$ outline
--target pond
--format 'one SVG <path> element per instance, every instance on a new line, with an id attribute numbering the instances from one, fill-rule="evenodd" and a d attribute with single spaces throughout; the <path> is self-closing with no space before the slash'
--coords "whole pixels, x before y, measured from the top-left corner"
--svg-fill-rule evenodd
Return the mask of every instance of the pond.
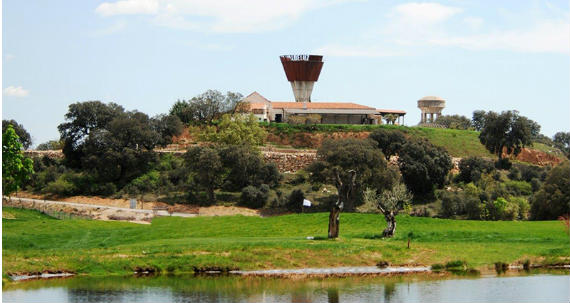
<path id="1" fill-rule="evenodd" d="M 220 277 L 171 276 L 146 277 L 142 278 L 128 277 L 95 278 L 83 277 L 10 283 L 3 288 L 2 302 L 507 302 L 569 302 L 570 294 L 570 277 L 566 271 L 532 273 L 501 275 L 483 275 L 476 277 L 454 276 L 442 277 L 431 274 L 420 274 L 390 277 L 358 277 L 310 279 L 289 279 L 228 276 Z"/>

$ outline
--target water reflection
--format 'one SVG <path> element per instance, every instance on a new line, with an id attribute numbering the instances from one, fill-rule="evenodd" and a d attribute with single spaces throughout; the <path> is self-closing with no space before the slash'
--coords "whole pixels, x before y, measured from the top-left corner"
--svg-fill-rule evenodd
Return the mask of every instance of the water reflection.
<path id="1" fill-rule="evenodd" d="M 80 277 L 69 279 L 45 281 L 35 281 L 12 284 L 3 289 L 2 298 L 4 302 L 240 302 L 327 302 L 331 303 L 346 302 L 435 302 L 439 301 L 452 302 L 502 302 L 507 301 L 530 302 L 568 302 L 570 294 L 570 280 L 567 272 L 558 272 L 554 274 L 547 274 L 474 278 L 466 277 L 456 277 L 452 279 L 443 279 L 430 275 L 405 276 L 386 278 L 369 278 L 357 277 L 338 279 L 306 279 L 302 280 L 261 278 L 219 277 L 212 278 L 191 276 L 140 278 L 92 278 Z"/>

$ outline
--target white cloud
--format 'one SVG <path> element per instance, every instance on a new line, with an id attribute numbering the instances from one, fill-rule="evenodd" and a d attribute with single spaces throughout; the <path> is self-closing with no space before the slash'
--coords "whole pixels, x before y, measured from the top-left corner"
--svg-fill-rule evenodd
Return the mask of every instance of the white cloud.
<path id="1" fill-rule="evenodd" d="M 467 36 L 453 36 L 433 39 L 427 42 L 435 45 L 454 46 L 475 50 L 505 50 L 536 53 L 540 52 L 553 53 L 570 53 L 570 25 L 567 20 L 544 20 L 536 23 L 529 28 L 523 29 L 499 31 L 483 34 Z"/>
<path id="2" fill-rule="evenodd" d="M 437 3 L 417 3 L 413 2 L 399 5 L 394 8 L 394 12 L 401 21 L 416 24 L 433 24 L 442 22 L 455 15 L 463 11 L 461 8 L 448 6 Z"/>
<path id="3" fill-rule="evenodd" d="M 105 2 L 99 5 L 96 9 L 97 13 L 103 16 L 123 15 L 146 14 L 154 14 L 158 12 L 159 4 L 158 0 L 122 0 L 111 3 L 112 2 Z"/>
<path id="4" fill-rule="evenodd" d="M 24 89 L 22 86 L 16 86 L 18 87 L 13 86 L 9 86 L 3 89 L 3 95 L 13 97 L 25 97 L 29 95 L 29 91 Z"/>
<path id="5" fill-rule="evenodd" d="M 114 2 L 106 2 L 96 7 L 96 12 L 103 16 L 134 14 L 147 14 L 153 16 L 152 20 L 155 24 L 174 28 L 218 32 L 262 32 L 281 28 L 293 22 L 306 12 L 349 0 L 337 0 L 333 1 L 321 0 L 293 0 L 283 1 L 249 0 L 238 1 L 232 0 L 196 0 L 192 1 L 184 0 L 123 0 Z"/>
<path id="6" fill-rule="evenodd" d="M 408 3 L 395 6 L 388 14 L 385 23 L 378 25 L 378 30 L 365 33 L 354 39 L 341 44 L 329 44 L 317 49 L 329 55 L 336 56 L 352 56 L 377 57 L 399 55 L 407 55 L 420 52 L 426 47 L 457 47 L 472 50 L 502 50 L 518 52 L 541 53 L 561 53 L 568 54 L 570 50 L 570 15 L 566 12 L 551 12 L 538 18 L 528 18 L 524 20 L 525 27 L 516 27 L 505 23 L 502 29 L 489 31 L 490 26 L 482 18 L 470 16 L 459 19 L 452 18 L 462 13 L 464 9 L 433 3 Z M 487 24 L 483 29 L 482 23 Z"/>

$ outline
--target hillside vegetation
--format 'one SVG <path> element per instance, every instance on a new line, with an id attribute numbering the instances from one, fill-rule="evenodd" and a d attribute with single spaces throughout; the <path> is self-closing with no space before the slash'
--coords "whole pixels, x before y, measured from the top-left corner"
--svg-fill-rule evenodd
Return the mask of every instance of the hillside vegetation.
<path id="1" fill-rule="evenodd" d="M 64 270 L 91 275 L 130 274 L 137 268 L 150 268 L 166 272 L 192 272 L 194 267 L 218 266 L 245 269 L 314 267 L 360 265 L 373 265 L 383 259 L 393 264 L 426 265 L 464 259 L 471 266 L 489 265 L 499 261 L 510 263 L 530 259 L 534 262 L 560 263 L 567 262 L 570 251 L 569 239 L 559 221 L 528 222 L 492 222 L 440 219 L 399 216 L 396 237 L 389 239 L 380 239 L 381 231 L 385 224 L 381 215 L 348 213 L 340 215 L 344 230 L 338 240 L 326 240 L 328 213 L 299 214 L 265 218 L 240 216 L 183 218 L 167 217 L 154 219 L 151 225 L 74 219 L 70 220 L 57 220 L 35 211 L 3 208 L 3 274 L 19 272 L 31 272 L 49 270 Z M 411 236 L 411 249 L 406 249 L 407 237 Z M 310 235 L 316 240 L 306 240 Z"/>
<path id="2" fill-rule="evenodd" d="M 421 127 L 413 127 L 390 125 L 350 125 L 346 124 L 328 125 L 324 124 L 306 125 L 292 125 L 284 123 L 265 123 L 264 125 L 270 135 L 268 138 L 268 143 L 275 143 L 279 145 L 288 145 L 299 148 L 317 148 L 324 139 L 329 138 L 350 137 L 363 137 L 354 133 L 367 133 L 379 128 L 388 129 L 399 130 L 410 136 L 418 138 L 425 138 L 435 145 L 445 148 L 453 157 L 464 157 L 475 156 L 493 158 L 494 156 L 479 142 L 479 131 L 454 129 Z M 530 148 L 558 157 L 563 158 L 563 153 L 557 148 L 548 146 L 541 143 L 534 143 Z"/>

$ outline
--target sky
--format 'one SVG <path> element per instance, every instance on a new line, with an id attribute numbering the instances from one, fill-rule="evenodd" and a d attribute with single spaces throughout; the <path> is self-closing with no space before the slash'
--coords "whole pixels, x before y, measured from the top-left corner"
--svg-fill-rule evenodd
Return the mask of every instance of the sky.
<path id="1" fill-rule="evenodd" d="M 279 60 L 281 54 L 324 54 L 324 66 L 312 94 L 312 101 L 353 102 L 379 108 L 407 110 L 406 125 L 416 125 L 421 117 L 416 101 L 424 96 L 441 96 L 448 103 L 443 113 L 470 116 L 474 110 L 515 110 L 539 123 L 544 134 L 550 136 L 559 131 L 570 131 L 570 16 L 569 1 L 479 0 L 430 1 L 426 2 L 355 0 L 296 0 L 278 1 L 256 0 L 123 0 L 117 1 L 3 0 L 2 5 L 2 118 L 17 120 L 31 133 L 34 145 L 59 138 L 57 126 L 63 122 L 70 103 L 92 100 L 117 103 L 129 110 L 138 110 L 151 115 L 167 113 L 177 99 L 189 99 L 209 89 L 238 92 L 246 96 L 254 90 L 273 101 L 293 101 L 294 97 Z"/>

